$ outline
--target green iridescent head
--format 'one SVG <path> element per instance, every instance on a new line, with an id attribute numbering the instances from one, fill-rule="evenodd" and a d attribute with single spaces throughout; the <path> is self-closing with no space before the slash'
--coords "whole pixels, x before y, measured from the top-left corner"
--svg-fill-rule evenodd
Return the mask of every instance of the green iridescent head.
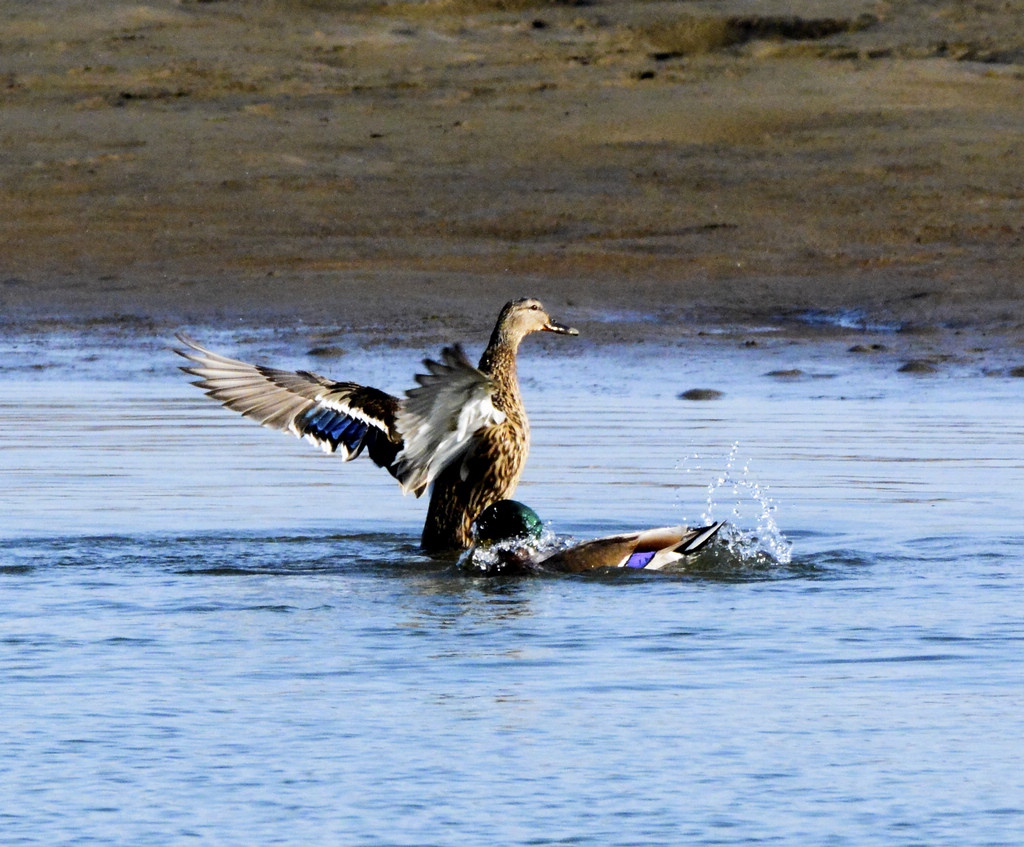
<path id="1" fill-rule="evenodd" d="M 526 505 L 514 500 L 501 500 L 488 507 L 476 520 L 476 536 L 478 543 L 491 544 L 512 539 L 521 539 L 525 540 L 539 538 L 543 530 L 543 525 L 538 515 Z"/>

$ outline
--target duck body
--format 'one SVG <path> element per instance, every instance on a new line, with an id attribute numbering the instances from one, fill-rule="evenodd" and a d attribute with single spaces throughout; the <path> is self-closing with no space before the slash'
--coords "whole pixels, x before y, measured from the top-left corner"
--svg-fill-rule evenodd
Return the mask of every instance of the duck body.
<path id="1" fill-rule="evenodd" d="M 724 521 L 700 527 L 670 526 L 617 534 L 565 546 L 541 547 L 542 525 L 536 513 L 527 506 L 512 500 L 501 500 L 488 507 L 476 521 L 477 539 L 482 549 L 490 553 L 479 560 L 488 568 L 490 559 L 497 559 L 497 566 L 488 569 L 503 573 L 516 572 L 554 571 L 564 573 L 579 573 L 604 569 L 625 568 L 657 571 L 679 563 L 703 549 L 717 534 L 724 525 Z"/>
<path id="2" fill-rule="evenodd" d="M 512 302 L 505 307 L 478 365 L 479 371 L 493 380 L 494 386 L 491 402 L 503 419 L 479 431 L 474 447 L 459 464 L 451 464 L 435 479 L 421 541 L 423 549 L 465 548 L 473 544 L 472 525 L 479 515 L 493 503 L 509 498 L 515 491 L 525 466 L 530 444 L 530 429 L 518 382 L 516 355 L 522 335 L 508 330 L 509 322 L 502 319 L 506 311 L 515 306 Z"/>
<path id="3" fill-rule="evenodd" d="M 404 493 L 412 492 L 418 497 L 429 488 L 431 493 L 420 545 L 428 552 L 467 548 L 472 542 L 472 522 L 490 505 L 511 495 L 519 482 L 529 450 L 529 426 L 518 385 L 516 362 L 519 344 L 526 335 L 541 330 L 576 336 L 577 331 L 553 322 L 537 299 L 512 300 L 503 307 L 478 367 L 474 369 L 458 345 L 443 349 L 440 360 L 424 360 L 428 373 L 416 376 L 417 385 L 400 398 L 354 382 L 338 382 L 307 371 L 290 372 L 246 363 L 211 352 L 185 336 L 177 336 L 186 348 L 175 351 L 192 362 L 181 370 L 201 378 L 195 383 L 214 399 L 270 428 L 291 432 L 348 461 L 364 452 L 397 479 Z"/>
<path id="4" fill-rule="evenodd" d="M 492 503 L 513 495 L 521 476 L 529 446 L 529 431 L 507 420 L 481 431 L 480 446 L 459 465 L 447 467 L 434 481 L 421 540 L 421 547 L 426 550 L 465 548 L 472 544 L 472 525 L 476 517 Z"/>
<path id="5" fill-rule="evenodd" d="M 626 568 L 656 571 L 681 562 L 688 556 L 694 555 L 710 542 L 725 523 L 719 522 L 708 526 L 693 528 L 682 526 L 662 527 L 604 537 L 580 543 L 565 549 L 539 554 L 531 558 L 531 564 L 539 568 L 569 573 L 577 573 L 606 568 Z"/>

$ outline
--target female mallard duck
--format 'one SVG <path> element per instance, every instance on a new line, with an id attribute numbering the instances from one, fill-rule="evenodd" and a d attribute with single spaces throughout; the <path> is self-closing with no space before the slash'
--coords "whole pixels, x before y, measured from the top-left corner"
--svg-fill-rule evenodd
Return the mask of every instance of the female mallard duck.
<path id="1" fill-rule="evenodd" d="M 577 573 L 604 568 L 624 568 L 660 570 L 700 551 L 710 542 L 724 525 L 724 521 L 701 527 L 670 526 L 618 534 L 563 547 L 545 550 L 535 546 L 542 533 L 542 523 L 534 511 L 522 503 L 508 499 L 495 502 L 484 510 L 476 522 L 477 543 L 493 552 L 497 560 L 497 570 L 504 572 L 538 570 Z"/>
<path id="2" fill-rule="evenodd" d="M 516 353 L 524 336 L 540 330 L 577 336 L 577 330 L 553 322 L 536 299 L 520 299 L 505 304 L 477 368 L 472 366 L 458 345 L 443 349 L 439 362 L 424 360 L 428 373 L 415 377 L 419 385 L 399 398 L 377 389 L 350 382 L 338 382 L 307 371 L 291 372 L 242 362 L 213 353 L 182 334 L 177 337 L 188 348 L 175 351 L 195 364 L 181 368 L 200 379 L 194 383 L 223 405 L 271 428 L 290 432 L 350 461 L 365 449 L 372 460 L 396 477 L 404 493 L 412 491 L 418 498 L 429 485 L 433 485 L 421 543 L 426 551 L 465 548 L 472 543 L 472 523 L 490 504 L 510 496 L 518 484 L 529 449 L 529 427 L 517 380 Z"/>

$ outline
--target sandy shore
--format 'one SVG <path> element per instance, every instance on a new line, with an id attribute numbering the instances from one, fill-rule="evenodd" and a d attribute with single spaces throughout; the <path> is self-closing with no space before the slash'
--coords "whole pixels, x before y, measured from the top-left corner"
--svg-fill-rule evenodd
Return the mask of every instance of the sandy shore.
<path id="1" fill-rule="evenodd" d="M 317 0 L 109 3 L 84 13 L 76 3 L 0 1 L 0 203 L 3 207 L 0 282 L 3 322 L 289 323 L 303 321 L 402 333 L 432 320 L 454 329 L 488 323 L 505 298 L 531 293 L 600 337 L 627 338 L 614 315 L 644 321 L 644 333 L 725 324 L 805 325 L 807 316 L 850 314 L 870 325 L 991 332 L 1020 345 L 1024 244 L 1024 3 L 522 2 L 518 0 L 451 0 L 390 4 Z"/>

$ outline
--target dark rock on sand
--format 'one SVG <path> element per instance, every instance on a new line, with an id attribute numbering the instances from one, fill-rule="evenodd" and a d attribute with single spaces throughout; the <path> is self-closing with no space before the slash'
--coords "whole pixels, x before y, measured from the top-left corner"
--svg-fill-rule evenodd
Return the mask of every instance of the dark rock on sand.
<path id="1" fill-rule="evenodd" d="M 898 369 L 900 373 L 917 374 L 930 374 L 937 373 L 939 369 L 935 363 L 927 360 L 910 360 Z"/>
<path id="2" fill-rule="evenodd" d="M 339 357 L 345 355 L 347 351 L 339 346 L 331 345 L 326 345 L 322 346 L 317 346 L 312 348 L 307 351 L 307 355 L 316 357 L 329 358 Z"/>

